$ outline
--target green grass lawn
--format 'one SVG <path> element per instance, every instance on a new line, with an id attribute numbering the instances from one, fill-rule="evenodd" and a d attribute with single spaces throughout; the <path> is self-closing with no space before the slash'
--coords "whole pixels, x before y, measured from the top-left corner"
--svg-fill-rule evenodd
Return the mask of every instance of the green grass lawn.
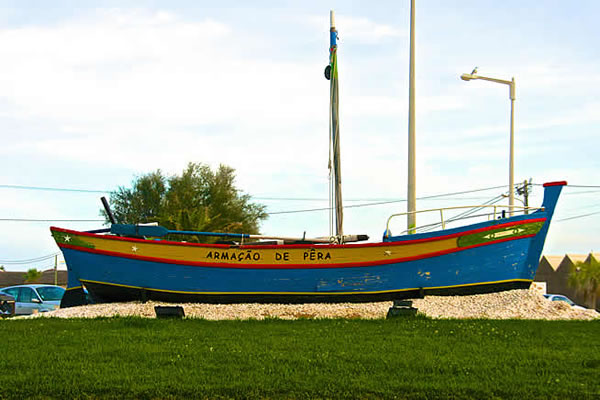
<path id="1" fill-rule="evenodd" d="M 0 398 L 350 398 L 399 398 L 420 399 L 441 398 L 462 399 L 515 398 L 522 399 L 600 399 L 600 321 L 559 321 L 433 320 L 422 318 L 400 318 L 389 320 L 278 320 L 252 321 L 162 320 L 134 318 L 84 319 L 41 319 L 0 321 Z"/>

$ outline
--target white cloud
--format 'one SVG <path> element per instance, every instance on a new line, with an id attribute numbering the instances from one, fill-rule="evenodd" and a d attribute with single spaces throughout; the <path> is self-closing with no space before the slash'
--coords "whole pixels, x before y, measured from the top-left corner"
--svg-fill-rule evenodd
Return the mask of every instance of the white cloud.
<path id="1" fill-rule="evenodd" d="M 281 146 L 281 137 L 291 143 L 304 141 L 296 127 L 327 119 L 326 99 L 314 90 L 316 79 L 322 77 L 311 72 L 322 69 L 310 63 L 293 64 L 265 59 L 246 59 L 233 47 L 222 44 L 235 42 L 233 30 L 225 24 L 211 20 L 193 23 L 183 21 L 169 13 L 124 13 L 113 9 L 85 22 L 65 22 L 56 26 L 34 27 L 0 31 L 0 51 L 10 61 L 0 65 L 0 87 L 11 107 L 10 117 L 26 120 L 45 119 L 60 127 L 60 131 L 48 132 L 41 141 L 38 136 L 13 141 L 3 148 L 3 153 L 23 152 L 54 155 L 77 160 L 100 160 L 133 166 L 178 163 L 180 159 L 232 161 L 241 147 L 247 155 L 260 149 L 276 156 L 275 146 Z M 245 146 L 225 146 L 242 138 L 252 138 Z"/>

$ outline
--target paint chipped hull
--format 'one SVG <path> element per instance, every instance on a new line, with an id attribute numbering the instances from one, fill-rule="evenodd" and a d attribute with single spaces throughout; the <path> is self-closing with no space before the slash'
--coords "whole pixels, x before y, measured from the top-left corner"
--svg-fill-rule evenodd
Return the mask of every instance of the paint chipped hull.
<path id="1" fill-rule="evenodd" d="M 163 240 L 145 240 L 81 232 L 53 227 L 50 231 L 63 252 L 69 273 L 68 291 L 61 306 L 77 305 L 84 285 L 96 302 L 143 300 L 226 303 L 245 302 L 281 302 L 288 303 L 353 301 L 357 302 L 409 298 L 427 294 L 460 295 L 528 287 L 533 280 L 556 202 L 562 186 L 554 184 L 545 188 L 544 209 L 531 214 L 491 221 L 438 232 L 385 238 L 379 243 L 335 245 L 326 244 L 257 246 L 247 245 L 209 245 L 174 242 Z"/>

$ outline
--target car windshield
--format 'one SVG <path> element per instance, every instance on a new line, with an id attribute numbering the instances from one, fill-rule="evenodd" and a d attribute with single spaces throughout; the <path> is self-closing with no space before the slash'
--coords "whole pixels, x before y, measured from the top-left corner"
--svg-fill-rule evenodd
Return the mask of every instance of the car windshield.
<path id="1" fill-rule="evenodd" d="M 567 303 L 572 306 L 576 304 L 573 303 L 573 301 L 566 297 L 562 296 L 558 296 L 553 299 L 555 301 L 563 301 Z"/>
<path id="2" fill-rule="evenodd" d="M 43 301 L 56 301 L 61 300 L 65 292 L 65 289 L 61 287 L 48 286 L 46 287 L 37 287 L 37 291 Z"/>

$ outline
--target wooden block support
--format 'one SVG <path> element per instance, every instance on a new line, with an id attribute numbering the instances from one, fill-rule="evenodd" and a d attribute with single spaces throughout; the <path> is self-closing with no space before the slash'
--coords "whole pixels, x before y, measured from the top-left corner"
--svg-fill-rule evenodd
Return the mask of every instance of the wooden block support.
<path id="1" fill-rule="evenodd" d="M 181 318 L 185 317 L 184 311 L 183 307 L 179 306 L 155 306 L 155 312 L 157 318 Z"/>

